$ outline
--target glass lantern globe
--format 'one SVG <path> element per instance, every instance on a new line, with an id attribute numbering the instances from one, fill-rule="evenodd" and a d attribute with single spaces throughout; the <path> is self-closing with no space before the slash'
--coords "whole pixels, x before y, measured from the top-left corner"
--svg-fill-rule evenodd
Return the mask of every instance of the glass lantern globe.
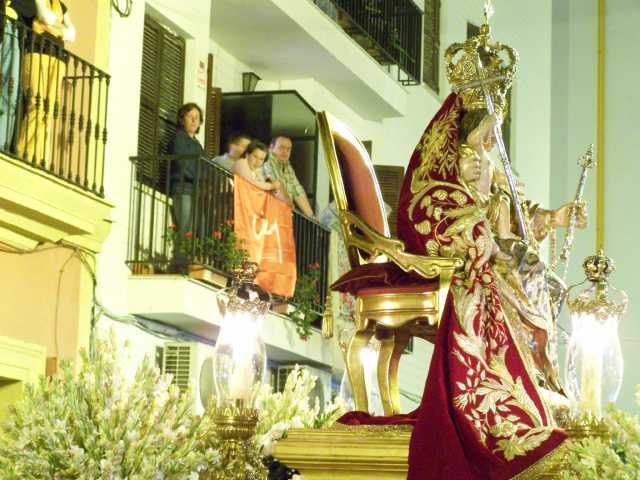
<path id="1" fill-rule="evenodd" d="M 625 293 L 610 286 L 607 278 L 615 269 L 613 261 L 601 252 L 597 255 L 587 258 L 583 265 L 587 278 L 592 284 L 573 298 L 569 298 L 567 302 L 571 317 L 572 332 L 569 341 L 565 373 L 565 380 L 567 392 L 572 402 L 574 414 L 584 413 L 600 418 L 606 405 L 617 400 L 622 385 L 623 373 L 623 360 L 618 330 L 618 326 L 627 306 L 627 297 Z"/>
<path id="2" fill-rule="evenodd" d="M 266 350 L 261 335 L 262 324 L 269 308 L 269 296 L 254 285 L 255 267 L 245 267 L 238 282 L 228 292 L 228 301 L 223 305 L 224 317 L 222 325 L 216 344 L 213 366 L 216 406 L 221 408 L 234 406 L 252 408 L 255 402 L 256 384 L 262 383 L 266 368 Z"/>

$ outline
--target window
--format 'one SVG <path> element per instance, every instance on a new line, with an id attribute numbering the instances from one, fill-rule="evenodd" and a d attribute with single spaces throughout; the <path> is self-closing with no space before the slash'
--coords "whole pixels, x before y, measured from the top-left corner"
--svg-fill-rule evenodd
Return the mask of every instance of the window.
<path id="1" fill-rule="evenodd" d="M 174 138 L 177 127 L 177 113 L 183 102 L 185 49 L 185 43 L 184 39 L 174 34 L 147 15 L 144 27 L 139 126 L 138 139 L 138 155 L 153 155 L 159 153 L 163 154 L 168 153 L 170 145 Z"/>
<path id="2" fill-rule="evenodd" d="M 398 166 L 374 165 L 374 169 L 381 191 L 384 202 L 388 204 L 392 210 L 389 216 L 389 225 L 392 236 L 396 237 L 397 211 L 400 191 L 404 177 L 404 167 Z"/>
<path id="3" fill-rule="evenodd" d="M 439 89 L 439 68 L 440 46 L 440 0 L 425 0 L 424 23 L 423 60 L 423 82 L 437 93 Z"/>

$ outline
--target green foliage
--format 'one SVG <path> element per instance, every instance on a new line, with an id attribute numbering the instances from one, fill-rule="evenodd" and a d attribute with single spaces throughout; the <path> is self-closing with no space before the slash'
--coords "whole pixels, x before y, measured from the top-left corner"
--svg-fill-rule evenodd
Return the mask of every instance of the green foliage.
<path id="1" fill-rule="evenodd" d="M 311 326 L 318 316 L 315 311 L 314 307 L 320 300 L 318 292 L 318 282 L 320 278 L 320 265 L 316 263 L 308 266 L 308 271 L 299 276 L 297 280 L 294 295 L 291 302 L 294 310 L 286 314 L 295 324 L 297 333 L 301 339 L 306 341 L 309 337 L 311 333 Z"/>
<path id="2" fill-rule="evenodd" d="M 243 264 L 249 260 L 248 252 L 242 247 L 243 241 L 236 236 L 233 225 L 233 221 L 229 220 L 213 231 L 211 237 L 205 240 L 204 247 L 206 253 L 212 256 L 215 262 L 221 262 L 224 271 L 230 272 L 243 266 Z"/>
<path id="3" fill-rule="evenodd" d="M 240 267 L 249 259 L 248 252 L 242 247 L 243 241 L 236 236 L 232 220 L 228 220 L 213 231 L 209 237 L 201 238 L 195 235 L 190 231 L 180 234 L 176 225 L 170 225 L 165 236 L 169 249 L 174 253 L 187 257 L 193 254 L 197 257 L 208 258 L 213 264 L 220 265 L 225 272 L 231 272 Z"/>

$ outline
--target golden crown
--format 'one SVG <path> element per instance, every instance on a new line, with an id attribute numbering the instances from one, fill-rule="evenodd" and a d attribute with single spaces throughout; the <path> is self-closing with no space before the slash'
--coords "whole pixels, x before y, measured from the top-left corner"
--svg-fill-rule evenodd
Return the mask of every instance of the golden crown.
<path id="1" fill-rule="evenodd" d="M 465 110 L 472 110 L 486 108 L 484 93 L 482 83 L 487 84 L 496 112 L 504 114 L 508 108 L 507 101 L 507 93 L 512 84 L 518 60 L 518 52 L 510 46 L 497 43 L 491 43 L 490 26 L 486 23 L 481 26 L 479 35 L 469 38 L 465 43 L 454 43 L 448 47 L 445 53 L 446 71 L 447 77 L 454 91 L 460 94 Z M 478 56 L 482 64 L 482 73 L 478 69 Z M 506 62 L 500 55 L 505 52 L 507 58 Z"/>

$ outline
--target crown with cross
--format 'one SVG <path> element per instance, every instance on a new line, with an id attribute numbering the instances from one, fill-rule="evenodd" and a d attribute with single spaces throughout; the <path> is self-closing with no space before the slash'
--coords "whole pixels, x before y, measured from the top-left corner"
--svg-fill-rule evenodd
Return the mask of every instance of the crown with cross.
<path id="1" fill-rule="evenodd" d="M 454 43 L 448 47 L 445 53 L 446 73 L 453 90 L 460 94 L 465 110 L 473 110 L 486 108 L 485 95 L 483 84 L 487 87 L 496 111 L 504 115 L 508 109 L 507 100 L 507 93 L 512 84 L 518 60 L 518 52 L 510 46 L 498 43 L 491 43 L 491 31 L 488 21 L 489 16 L 485 8 L 485 23 L 481 26 L 479 35 L 469 38 L 465 43 Z"/>

